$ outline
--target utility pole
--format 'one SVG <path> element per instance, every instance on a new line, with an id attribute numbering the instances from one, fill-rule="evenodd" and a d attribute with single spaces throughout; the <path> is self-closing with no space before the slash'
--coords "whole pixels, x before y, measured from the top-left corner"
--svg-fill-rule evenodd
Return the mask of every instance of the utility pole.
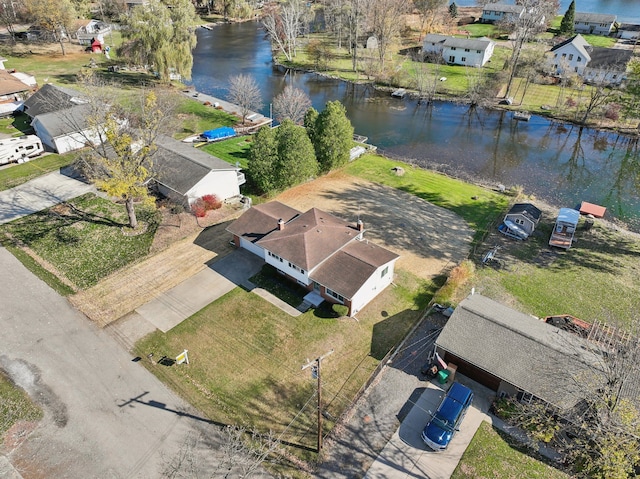
<path id="1" fill-rule="evenodd" d="M 302 371 L 312 366 L 312 373 L 315 366 L 315 373 L 317 377 L 317 435 L 317 452 L 320 453 L 322 446 L 322 414 L 321 391 L 321 364 L 322 360 L 332 354 L 335 350 L 331 349 L 330 351 L 312 361 L 307 360 L 306 364 L 301 367 Z"/>

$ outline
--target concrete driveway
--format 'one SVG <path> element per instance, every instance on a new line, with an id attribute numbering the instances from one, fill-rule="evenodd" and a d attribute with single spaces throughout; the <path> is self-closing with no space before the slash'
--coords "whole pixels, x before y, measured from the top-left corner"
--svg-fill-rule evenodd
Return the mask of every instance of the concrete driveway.
<path id="1" fill-rule="evenodd" d="M 166 332 L 239 285 L 246 284 L 247 280 L 258 272 L 264 263 L 259 257 L 243 249 L 238 249 L 215 263 L 144 305 L 136 309 L 137 314 L 141 316 L 161 331 Z"/>
<path id="2" fill-rule="evenodd" d="M 45 209 L 89 192 L 96 192 L 95 186 L 78 180 L 61 172 L 52 172 L 11 189 L 0 192 L 0 225 Z"/>
<path id="3" fill-rule="evenodd" d="M 446 451 L 436 453 L 426 446 L 421 439 L 421 433 L 443 398 L 445 392 L 429 381 L 426 388 L 419 398 L 389 442 L 366 473 L 365 479 L 405 479 L 414 478 L 447 479 L 451 476 L 468 445 L 486 415 L 490 405 L 489 398 L 493 393 L 485 393 L 485 389 L 470 380 L 467 385 L 473 389 L 475 394 L 473 404 L 469 409 L 459 431 L 455 435 Z"/>
<path id="4" fill-rule="evenodd" d="M 71 307 L 67 301 L 34 276 L 5 249 L 0 247 L 0 332 L 0 366 L 42 406 L 46 416 L 29 435 L 29 427 L 9 433 L 18 443 L 2 449 L 17 472 L 26 478 L 149 478 L 166 477 L 169 465 L 188 456 L 191 466 L 200 468 L 189 477 L 213 474 L 220 465 L 222 439 L 218 428 L 205 420 L 184 401 L 175 395 L 120 347 L 105 331 L 99 329 Z M 235 468 L 230 477 L 238 477 Z"/>

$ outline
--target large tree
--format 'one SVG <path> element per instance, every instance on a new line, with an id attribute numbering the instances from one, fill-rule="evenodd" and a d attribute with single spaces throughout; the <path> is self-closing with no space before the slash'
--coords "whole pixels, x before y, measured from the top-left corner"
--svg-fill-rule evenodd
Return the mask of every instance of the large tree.
<path id="1" fill-rule="evenodd" d="M 273 107 L 276 120 L 280 122 L 288 118 L 296 124 L 301 124 L 304 118 L 305 114 L 311 106 L 311 101 L 307 94 L 301 89 L 288 85 L 279 95 L 274 98 Z"/>
<path id="2" fill-rule="evenodd" d="M 263 25 L 271 40 L 274 51 L 284 54 L 286 59 L 291 62 L 297 53 L 298 43 L 297 39 L 303 30 L 303 23 L 306 13 L 306 4 L 301 0 L 288 0 L 279 6 L 272 5 L 265 9 L 265 13 L 263 19 Z"/>
<path id="3" fill-rule="evenodd" d="M 575 0 L 572 0 L 569 6 L 562 19 L 559 30 L 560 34 L 565 35 L 572 35 L 574 32 L 575 8 Z"/>
<path id="4" fill-rule="evenodd" d="M 123 35 L 126 41 L 119 49 L 119 55 L 139 64 L 153 67 L 163 81 L 169 81 L 172 72 L 178 74 L 186 79 L 190 79 L 193 62 L 192 52 L 197 42 L 195 31 L 198 21 L 193 3 L 189 0 L 149 0 L 148 2 L 134 7 L 129 15 L 123 17 Z"/>
<path id="5" fill-rule="evenodd" d="M 384 69 L 385 61 L 389 47 L 397 38 L 405 25 L 405 16 L 408 6 L 406 0 L 370 0 L 367 11 L 367 21 L 372 35 L 376 37 L 378 47 L 378 58 L 380 63 L 381 69 Z"/>
<path id="6" fill-rule="evenodd" d="M 63 41 L 66 35 L 72 30 L 71 26 L 78 16 L 71 0 L 26 0 L 25 3 L 27 12 L 34 23 L 39 25 L 46 31 L 51 34 L 56 41 L 60 44 L 62 55 L 66 54 Z"/>
<path id="7" fill-rule="evenodd" d="M 248 154 L 248 161 L 247 174 L 249 179 L 261 193 L 269 193 L 276 190 L 278 186 L 275 170 L 278 159 L 278 151 L 275 134 L 276 130 L 266 126 L 259 129 L 253 138 Z"/>
<path id="8" fill-rule="evenodd" d="M 447 10 L 448 0 L 414 0 L 414 7 L 418 12 L 420 19 L 420 39 L 421 41 L 423 32 L 430 33 L 432 30 L 437 18 L 442 16 Z"/>
<path id="9" fill-rule="evenodd" d="M 237 105 L 240 109 L 243 125 L 250 111 L 255 110 L 259 110 L 263 105 L 260 89 L 256 81 L 252 76 L 240 74 L 230 77 L 229 99 L 231 103 Z"/>
<path id="10" fill-rule="evenodd" d="M 338 101 L 332 101 L 327 103 L 325 108 L 317 117 L 313 134 L 313 143 L 321 172 L 327 172 L 344 165 L 348 162 L 350 154 L 350 150 L 353 144 L 353 137 L 354 129 L 346 115 L 346 111 L 343 105 Z"/>

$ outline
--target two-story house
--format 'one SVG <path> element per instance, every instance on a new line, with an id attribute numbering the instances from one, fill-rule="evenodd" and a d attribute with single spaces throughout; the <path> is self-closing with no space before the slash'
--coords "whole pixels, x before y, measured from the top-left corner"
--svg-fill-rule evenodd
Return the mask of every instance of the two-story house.
<path id="1" fill-rule="evenodd" d="M 617 16 L 610 14 L 588 13 L 576 12 L 574 18 L 574 29 L 576 33 L 582 33 L 600 35 L 609 35 L 614 30 L 614 26 Z"/>
<path id="2" fill-rule="evenodd" d="M 503 21 L 507 21 L 510 22 L 522 16 L 525 10 L 524 6 L 496 3 L 488 3 L 483 9 L 482 14 L 480 19 L 481 23 L 495 23 Z"/>
<path id="3" fill-rule="evenodd" d="M 326 212 L 313 208 L 304 213 L 276 201 L 253 206 L 226 229 L 232 234 L 235 245 L 252 252 L 277 269 L 282 275 L 304 287 L 310 292 L 308 302 L 318 304 L 324 300 L 349 307 L 348 315 L 353 316 L 389 285 L 393 280 L 395 263 L 399 256 L 393 252 L 364 239 L 364 226 L 361 221 L 351 224 Z"/>
<path id="4" fill-rule="evenodd" d="M 479 67 L 484 66 L 491 57 L 496 43 L 485 37 L 477 39 L 469 39 L 453 37 L 436 34 L 427 34 L 423 42 L 423 54 L 427 60 L 430 55 L 433 55 L 443 58 L 445 62 L 450 64 Z"/>
<path id="5" fill-rule="evenodd" d="M 632 56 L 632 52 L 628 50 L 616 49 L 590 46 L 581 35 L 577 35 L 553 47 L 550 51 L 548 60 L 554 74 L 562 75 L 572 72 L 580 76 L 585 82 L 604 82 L 619 86 L 626 78 L 626 71 L 628 63 Z"/>

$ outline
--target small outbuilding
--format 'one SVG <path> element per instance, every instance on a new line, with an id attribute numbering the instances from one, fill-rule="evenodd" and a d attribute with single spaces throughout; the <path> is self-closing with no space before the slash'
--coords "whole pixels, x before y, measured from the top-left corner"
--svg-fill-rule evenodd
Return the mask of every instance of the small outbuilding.
<path id="1" fill-rule="evenodd" d="M 103 46 L 101 42 L 94 38 L 91 41 L 90 47 L 91 49 L 91 53 L 102 53 Z"/>
<path id="2" fill-rule="evenodd" d="M 525 239 L 533 233 L 541 218 L 542 214 L 540 210 L 531 203 L 518 203 L 513 205 L 506 215 L 499 229 L 503 234 L 520 239 Z"/>

